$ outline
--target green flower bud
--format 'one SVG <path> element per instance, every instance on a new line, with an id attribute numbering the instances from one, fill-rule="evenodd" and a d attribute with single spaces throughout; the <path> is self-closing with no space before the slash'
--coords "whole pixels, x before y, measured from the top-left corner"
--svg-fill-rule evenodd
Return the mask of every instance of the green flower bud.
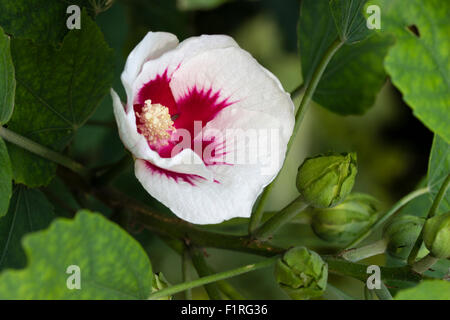
<path id="1" fill-rule="evenodd" d="M 279 259 L 275 267 L 275 274 L 276 280 L 280 286 L 292 299 L 303 300 L 315 297 L 321 296 L 326 288 L 328 272 L 328 266 L 317 253 L 310 251 L 304 247 L 296 247 L 287 251 L 282 258 Z"/>
<path id="2" fill-rule="evenodd" d="M 387 252 L 393 256 L 403 259 L 407 258 L 419 235 L 422 229 L 425 219 L 416 216 L 408 215 L 403 215 L 393 219 L 383 230 L 383 238 L 386 239 L 387 245 Z"/>
<path id="3" fill-rule="evenodd" d="M 307 158 L 299 168 L 297 176 L 297 188 L 304 200 L 313 207 L 323 208 L 332 207 L 341 202 L 352 190 L 357 171 L 356 164 L 356 153 L 344 153 L 342 154 L 330 154 Z"/>
<path id="4" fill-rule="evenodd" d="M 450 258 L 450 211 L 448 213 L 432 217 L 426 221 L 424 228 L 423 240 L 427 248 L 430 252 L 432 256 L 441 259 L 446 259 Z"/>
<path id="5" fill-rule="evenodd" d="M 152 293 L 163 289 L 168 287 L 170 285 L 168 281 L 167 281 L 164 276 L 161 272 L 154 274 L 154 275 L 152 283 Z M 168 297 L 164 297 L 157 299 L 160 300 L 172 300 L 172 296 L 166 296 Z"/>
<path id="6" fill-rule="evenodd" d="M 368 195 L 355 193 L 349 195 L 345 200 L 335 207 L 322 209 L 316 208 L 312 209 L 312 215 L 311 226 L 315 234 L 320 238 L 326 241 L 333 242 L 348 242 L 352 240 L 364 230 L 374 223 L 377 218 L 377 208 L 378 200 Z"/>

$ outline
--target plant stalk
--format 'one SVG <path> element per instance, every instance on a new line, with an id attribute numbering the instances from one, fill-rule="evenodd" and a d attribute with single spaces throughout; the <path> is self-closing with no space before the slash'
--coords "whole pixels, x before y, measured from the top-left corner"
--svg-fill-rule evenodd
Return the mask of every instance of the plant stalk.
<path id="1" fill-rule="evenodd" d="M 315 70 L 310 81 L 306 87 L 305 93 L 302 99 L 299 107 L 296 113 L 295 120 L 294 129 L 287 146 L 285 161 L 288 156 L 293 143 L 312 99 L 315 91 L 326 68 L 330 60 L 343 44 L 344 43 L 337 38 L 331 45 L 325 53 L 317 68 Z M 254 212 L 253 213 L 250 219 L 249 226 L 249 234 L 252 234 L 258 227 L 263 215 L 265 205 L 276 181 L 278 176 L 265 188 L 262 194 Z"/>
<path id="2" fill-rule="evenodd" d="M 429 192 L 429 188 L 421 188 L 410 193 L 402 198 L 389 210 L 372 225 L 367 229 L 362 232 L 360 236 L 353 240 L 345 246 L 345 250 L 351 248 L 358 244 L 371 234 L 375 230 L 388 220 L 394 214 L 405 205 L 414 199 L 420 196 Z"/>
<path id="3" fill-rule="evenodd" d="M 244 300 L 244 297 L 230 284 L 225 280 L 220 280 L 213 284 L 204 285 L 206 290 L 211 299 L 217 300 L 222 299 L 220 292 L 221 292 L 230 299 L 235 300 Z M 197 270 L 198 274 L 202 277 L 217 273 L 207 264 L 207 263 L 203 252 L 198 248 L 191 247 L 191 256 L 193 256 L 192 260 L 194 265 Z M 217 297 L 215 298 L 211 297 L 211 294 Z"/>
<path id="4" fill-rule="evenodd" d="M 268 267 L 272 266 L 279 258 L 276 256 L 254 264 L 248 265 L 227 271 L 218 273 L 197 279 L 190 282 L 186 282 L 182 283 L 163 289 L 151 294 L 148 299 L 151 300 L 156 300 L 159 298 L 176 294 L 183 291 L 215 282 L 233 277 L 246 273 Z"/>
<path id="5" fill-rule="evenodd" d="M 445 180 L 441 186 L 437 194 L 429 211 L 426 219 L 432 218 L 436 213 L 439 207 L 441 202 L 445 196 L 445 195 L 450 184 L 450 174 L 448 174 Z M 424 226 L 422 229 L 408 257 L 407 261 L 409 265 L 413 265 L 415 262 L 421 246 L 422 246 L 423 238 Z"/>
<path id="6" fill-rule="evenodd" d="M 189 268 L 190 258 L 188 250 L 189 249 L 184 246 L 181 256 L 182 260 L 182 281 L 184 282 L 188 282 L 190 281 L 189 272 Z M 187 300 L 192 300 L 192 293 L 191 289 L 188 289 L 184 291 L 184 299 Z"/>
<path id="7" fill-rule="evenodd" d="M 243 296 L 228 282 L 224 280 L 221 280 L 217 282 L 217 284 L 222 293 L 227 297 L 232 300 L 246 300 L 244 296 Z"/>
<path id="8" fill-rule="evenodd" d="M 326 289 L 323 296 L 326 300 L 355 300 L 355 299 L 339 289 L 329 283 L 327 283 Z"/>
<path id="9" fill-rule="evenodd" d="M 292 101 L 293 100 L 294 100 L 301 95 L 304 94 L 306 88 L 304 83 L 302 83 L 302 84 L 298 86 L 293 90 L 290 93 Z"/>
<path id="10" fill-rule="evenodd" d="M 373 291 L 369 289 L 368 288 L 366 284 L 364 287 L 364 296 L 365 300 L 374 300 L 374 298 Z"/>
<path id="11" fill-rule="evenodd" d="M 376 294 L 380 301 L 381 300 L 393 300 L 393 298 L 390 292 L 383 282 L 381 282 L 381 286 L 380 289 L 374 289 L 375 294 Z"/>
<path id="12" fill-rule="evenodd" d="M 450 185 L 450 173 L 449 173 L 444 181 L 441 186 L 436 196 L 430 209 L 428 214 L 428 218 L 431 218 L 435 216 L 440 205 L 445 196 L 448 189 Z"/>
<path id="13" fill-rule="evenodd" d="M 412 270 L 420 274 L 424 273 L 425 272 L 435 264 L 439 259 L 431 255 L 431 253 L 429 253 L 429 254 L 418 261 L 415 262 L 412 266 Z"/>
<path id="14" fill-rule="evenodd" d="M 0 126 L 0 135 L 3 139 L 28 151 L 43 158 L 58 164 L 71 170 L 86 179 L 89 180 L 91 176 L 91 172 L 81 164 L 61 154 L 39 144 L 35 142 L 4 127 Z"/>
<path id="15" fill-rule="evenodd" d="M 205 259 L 204 254 L 199 248 L 189 247 L 189 252 L 192 262 L 194 266 L 197 271 L 199 277 L 204 277 L 209 276 L 212 274 L 207 264 Z M 208 295 L 211 300 L 222 300 L 221 293 L 216 283 L 212 283 L 208 284 L 205 284 L 204 287 Z"/>
<path id="16" fill-rule="evenodd" d="M 387 247 L 388 241 L 387 239 L 382 239 L 380 240 L 362 247 L 345 250 L 341 255 L 345 259 L 352 262 L 356 262 L 385 252 Z"/>
<path id="17" fill-rule="evenodd" d="M 253 237 L 260 240 L 266 240 L 272 236 L 277 230 L 285 224 L 290 221 L 301 212 L 309 206 L 299 197 L 294 200 L 287 206 L 282 210 L 273 216 L 262 225 L 253 233 Z"/>

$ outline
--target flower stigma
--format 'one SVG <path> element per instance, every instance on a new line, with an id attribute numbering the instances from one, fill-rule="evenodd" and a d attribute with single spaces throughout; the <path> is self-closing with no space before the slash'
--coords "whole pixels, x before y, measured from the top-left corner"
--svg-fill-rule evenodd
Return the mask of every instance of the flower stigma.
<path id="1" fill-rule="evenodd" d="M 172 132 L 176 130 L 173 125 L 174 123 L 171 118 L 168 108 L 160 104 L 152 104 L 150 100 L 146 100 L 145 104 L 140 113 L 136 112 L 136 116 L 139 120 L 137 127 L 142 135 L 152 144 L 167 145 Z"/>

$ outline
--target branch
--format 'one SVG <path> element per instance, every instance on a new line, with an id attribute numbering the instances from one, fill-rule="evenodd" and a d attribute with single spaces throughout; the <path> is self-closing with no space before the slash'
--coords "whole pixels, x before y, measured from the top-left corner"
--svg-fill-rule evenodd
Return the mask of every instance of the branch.
<path id="1" fill-rule="evenodd" d="M 91 176 L 91 172 L 81 164 L 59 153 L 54 151 L 31 140 L 10 130 L 0 126 L 0 135 L 3 139 L 24 149 L 43 158 L 58 164 L 71 170 L 82 176 L 88 180 Z"/>

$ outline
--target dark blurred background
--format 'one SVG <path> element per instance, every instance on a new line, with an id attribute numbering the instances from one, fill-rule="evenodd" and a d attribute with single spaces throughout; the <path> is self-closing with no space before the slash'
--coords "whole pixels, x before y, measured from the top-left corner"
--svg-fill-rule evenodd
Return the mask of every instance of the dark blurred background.
<path id="1" fill-rule="evenodd" d="M 291 154 L 271 196 L 268 207 L 269 211 L 280 209 L 297 195 L 294 178 L 298 166 L 305 157 L 328 151 L 357 151 L 359 169 L 355 191 L 369 193 L 381 200 L 385 208 L 413 189 L 425 175 L 433 135 L 412 114 L 411 110 L 402 100 L 401 94 L 387 81 L 377 98 L 375 105 L 363 116 L 338 116 L 319 106 L 311 108 L 305 119 Z M 174 33 L 180 40 L 200 34 L 226 34 L 234 37 L 241 47 L 247 50 L 262 64 L 279 78 L 288 92 L 302 83 L 296 32 L 300 0 L 227 1 L 223 0 L 116 0 L 110 9 L 98 15 L 96 19 L 102 30 L 109 45 L 115 50 L 117 67 L 114 88 L 124 94 L 119 78 L 127 55 L 148 31 L 165 31 Z M 118 136 L 113 117 L 111 100 L 108 95 L 104 100 L 92 119 L 78 132 L 71 153 L 80 161 L 88 165 L 98 165 L 110 163 L 121 158 L 125 152 Z M 160 240 L 145 231 L 133 232 L 148 251 L 155 270 L 163 272 L 171 283 L 180 282 L 180 258 Z M 287 298 L 275 285 L 269 269 L 230 280 L 249 298 Z M 285 228 L 275 241 L 284 245 L 307 244 L 317 248 L 325 247 L 324 243 L 316 239 L 307 226 L 292 225 Z M 256 261 L 259 257 L 208 249 L 209 256 L 208 261 L 219 271 Z M 168 211 L 148 195 L 137 182 L 131 168 L 115 182 L 122 189 L 163 211 Z M 244 230 L 246 225 L 229 223 L 218 227 L 233 232 Z M 354 286 L 344 286 L 357 297 L 363 293 L 356 281 Z M 201 288 L 195 291 L 196 298 L 205 297 Z M 344 280 L 331 278 L 337 284 Z"/>

